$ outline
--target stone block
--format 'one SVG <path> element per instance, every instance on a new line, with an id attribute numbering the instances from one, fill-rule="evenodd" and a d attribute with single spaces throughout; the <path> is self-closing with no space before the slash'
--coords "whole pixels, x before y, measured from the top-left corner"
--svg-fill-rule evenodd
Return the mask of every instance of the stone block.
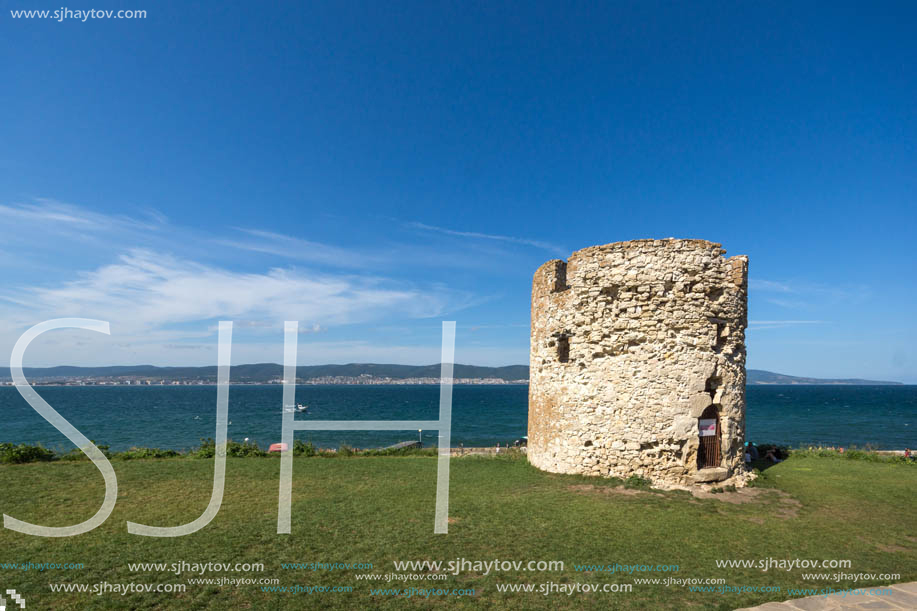
<path id="1" fill-rule="evenodd" d="M 708 468 L 698 470 L 693 477 L 694 483 L 714 482 L 726 480 L 728 476 L 728 469 L 720 467 Z"/>
<path id="2" fill-rule="evenodd" d="M 692 418 L 699 418 L 708 407 L 714 403 L 710 395 L 706 393 L 700 393 L 693 396 L 690 401 L 690 409 L 689 413 Z"/>

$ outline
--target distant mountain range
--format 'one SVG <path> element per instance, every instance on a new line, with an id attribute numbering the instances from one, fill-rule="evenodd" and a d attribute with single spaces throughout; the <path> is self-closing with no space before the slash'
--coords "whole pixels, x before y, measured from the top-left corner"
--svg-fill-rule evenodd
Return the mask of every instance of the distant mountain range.
<path id="1" fill-rule="evenodd" d="M 791 376 L 762 370 L 749 369 L 747 372 L 747 384 L 750 385 L 900 385 L 900 382 L 888 381 L 880 381 L 860 379 L 827 379 Z"/>
<path id="2" fill-rule="evenodd" d="M 197 380 L 216 381 L 217 366 L 197 367 L 158 367 L 150 365 L 130 366 L 84 367 L 61 366 L 48 368 L 24 368 L 26 378 L 38 380 L 94 378 L 139 378 L 155 380 Z M 322 378 L 371 376 L 377 378 L 405 379 L 414 378 L 438 378 L 440 371 L 440 364 L 419 366 L 387 364 L 352 364 L 303 366 L 297 367 L 297 378 L 304 380 Z M 901 383 L 860 379 L 826 379 L 790 376 L 762 370 L 748 369 L 747 374 L 747 384 L 754 385 L 894 385 Z M 493 378 L 508 381 L 529 379 L 529 366 L 515 365 L 500 367 L 489 367 L 455 364 L 453 374 L 455 378 L 478 379 Z M 283 377 L 283 366 L 273 363 L 234 365 L 231 370 L 231 380 L 235 382 L 266 382 Z"/>
<path id="3" fill-rule="evenodd" d="M 132 366 L 84 367 L 61 366 L 48 368 L 23 368 L 27 379 L 124 378 L 132 378 L 180 380 L 216 380 L 217 366 L 193 367 L 158 367 L 150 365 Z M 429 365 L 363 364 L 302 366 L 297 367 L 297 378 L 307 380 L 328 377 L 357 377 L 366 375 L 378 378 L 406 379 L 413 378 L 438 378 L 440 374 L 440 364 Z M 453 373 L 454 378 L 471 378 L 475 379 L 494 378 L 504 381 L 528 379 L 528 366 L 518 365 L 499 367 L 486 367 L 456 364 Z M 230 372 L 231 382 L 266 382 L 283 377 L 283 366 L 278 363 L 233 365 Z"/>

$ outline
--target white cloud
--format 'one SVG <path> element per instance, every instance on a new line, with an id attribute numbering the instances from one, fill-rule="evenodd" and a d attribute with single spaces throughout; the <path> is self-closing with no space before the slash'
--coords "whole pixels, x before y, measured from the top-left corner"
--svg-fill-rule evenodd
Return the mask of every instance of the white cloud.
<path id="1" fill-rule="evenodd" d="M 142 250 L 135 250 L 120 257 L 118 262 L 81 274 L 79 278 L 56 287 L 33 287 L 16 292 L 7 301 L 46 317 L 78 316 L 107 320 L 133 330 L 163 329 L 172 325 L 217 319 L 272 320 L 305 320 L 322 325 L 337 325 L 371 321 L 394 315 L 410 318 L 437 316 L 456 301 L 457 295 L 444 289 L 422 290 L 392 283 L 383 279 L 360 276 L 332 276 L 278 268 L 259 273 L 241 273 Z"/>
<path id="2" fill-rule="evenodd" d="M 26 204 L 0 205 L 0 239 L 4 244 L 4 288 L 0 295 L 0 353 L 8 354 L 21 333 L 33 324 L 53 318 L 82 317 L 110 321 L 112 334 L 109 338 L 85 331 L 61 330 L 46 335 L 29 348 L 26 358 L 28 365 L 153 363 L 158 364 L 211 364 L 216 350 L 216 320 L 234 320 L 233 363 L 282 360 L 283 320 L 299 320 L 302 345 L 309 342 L 311 362 L 385 360 L 386 356 L 401 362 L 435 362 L 440 348 L 438 337 L 416 346 L 398 346 L 404 335 L 377 330 L 385 324 L 417 328 L 417 319 L 436 319 L 476 305 L 487 299 L 453 287 L 447 269 L 461 267 L 484 269 L 492 262 L 492 253 L 470 252 L 464 244 L 449 249 L 441 243 L 393 242 L 348 248 L 252 228 L 192 228 L 172 224 L 158 211 L 137 209 L 134 217 L 105 213 L 41 198 Z M 349 337 L 373 337 L 373 343 L 345 341 Z M 322 274 L 301 268 L 297 264 L 321 268 Z M 443 273 L 415 273 L 421 267 Z M 234 252 L 239 248 L 268 257 Z M 342 331 L 342 325 L 357 325 Z"/>

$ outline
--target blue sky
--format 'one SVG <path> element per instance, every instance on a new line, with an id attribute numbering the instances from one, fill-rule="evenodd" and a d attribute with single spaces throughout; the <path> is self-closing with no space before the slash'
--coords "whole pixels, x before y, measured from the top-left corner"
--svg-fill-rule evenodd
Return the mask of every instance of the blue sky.
<path id="1" fill-rule="evenodd" d="M 457 320 L 457 361 L 493 365 L 527 363 L 530 281 L 539 264 L 594 244 L 649 237 L 705 237 L 751 259 L 749 366 L 798 375 L 871 377 L 917 382 L 914 239 L 917 177 L 917 11 L 913 4 L 667 3 L 389 3 L 257 4 L 117 3 L 97 1 L 91 7 L 146 9 L 146 19 L 41 20 L 1 15 L 0 121 L 0 351 L 7 355 L 22 330 L 49 317 L 81 316 L 111 320 L 112 337 L 58 331 L 31 346 L 25 364 L 213 364 L 218 319 L 236 320 L 233 362 L 282 361 L 282 320 L 301 321 L 300 362 L 437 362 L 440 320 Z M 8 8 L 60 8 L 12 1 Z"/>

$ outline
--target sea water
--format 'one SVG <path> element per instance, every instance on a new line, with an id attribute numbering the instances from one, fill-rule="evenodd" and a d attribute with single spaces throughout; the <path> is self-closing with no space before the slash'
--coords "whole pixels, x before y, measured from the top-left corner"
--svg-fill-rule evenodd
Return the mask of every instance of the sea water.
<path id="1" fill-rule="evenodd" d="M 917 448 L 917 386 L 750 386 L 747 390 L 747 439 L 760 443 L 771 442 L 795 446 L 814 444 L 889 449 Z M 216 386 L 101 386 L 69 387 L 39 386 L 38 393 L 91 440 L 117 451 L 136 446 L 184 450 L 198 445 L 201 438 L 214 437 Z M 296 419 L 345 420 L 375 419 L 434 420 L 438 418 L 439 387 L 435 385 L 395 385 L 337 386 L 299 385 L 295 402 L 308 405 L 306 412 L 294 415 Z M 527 385 L 459 385 L 454 387 L 452 444 L 469 447 L 511 443 L 527 434 Z M 263 447 L 280 440 L 282 422 L 281 389 L 280 385 L 239 385 L 229 388 L 229 437 L 238 442 L 247 438 Z M 0 387 L 0 442 L 39 444 L 66 451 L 73 445 L 39 416 L 21 397 L 14 387 Z M 297 432 L 295 437 L 322 447 L 374 448 L 419 438 L 427 445 L 436 445 L 438 430 L 410 431 L 331 431 Z"/>

